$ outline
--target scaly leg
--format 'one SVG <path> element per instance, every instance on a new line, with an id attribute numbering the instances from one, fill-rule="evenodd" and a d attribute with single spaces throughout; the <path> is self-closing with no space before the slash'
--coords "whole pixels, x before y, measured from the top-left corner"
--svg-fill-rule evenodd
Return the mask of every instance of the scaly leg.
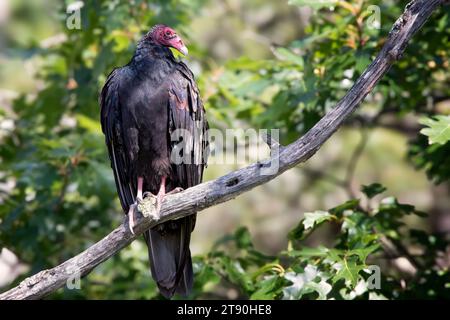
<path id="1" fill-rule="evenodd" d="M 134 215 L 136 207 L 138 202 L 143 200 L 143 177 L 138 177 L 138 187 L 136 199 L 136 202 L 130 206 L 128 213 L 129 224 L 129 228 L 132 234 L 134 234 L 134 229 L 133 231 L 135 224 Z"/>
<path id="2" fill-rule="evenodd" d="M 138 201 L 142 200 L 143 198 L 143 177 L 138 177 L 138 184 L 137 197 L 136 197 Z"/>
<path id="3" fill-rule="evenodd" d="M 143 194 L 144 198 L 143 200 L 138 202 L 138 210 L 143 216 L 147 218 L 151 217 L 152 220 L 158 221 L 160 218 L 160 212 L 162 204 L 166 195 L 173 194 L 184 190 L 179 187 L 167 193 L 166 192 L 166 181 L 167 177 L 163 176 L 161 179 L 160 186 L 158 192 L 156 196 L 150 192 L 146 192 Z"/>
<path id="4" fill-rule="evenodd" d="M 158 220 L 159 219 L 159 215 L 162 203 L 166 195 L 174 194 L 183 191 L 183 188 L 179 187 L 176 188 L 167 193 L 166 192 L 166 181 L 167 177 L 163 176 L 161 179 L 160 187 L 158 192 L 156 196 L 149 192 L 144 192 L 144 197 L 150 197 L 155 198 L 155 215 L 154 219 Z"/>
<path id="5" fill-rule="evenodd" d="M 164 175 L 161 179 L 160 187 L 158 192 L 156 196 L 150 192 L 145 192 L 144 195 L 145 198 L 148 197 L 156 198 L 155 206 L 155 210 L 154 219 L 158 220 L 161 206 L 162 203 L 166 194 L 165 189 L 166 178 Z"/>
<path id="6" fill-rule="evenodd" d="M 164 175 L 161 179 L 160 188 L 157 195 L 156 210 L 157 215 L 159 218 L 161 206 L 164 199 L 166 193 L 165 190 L 166 177 Z"/>

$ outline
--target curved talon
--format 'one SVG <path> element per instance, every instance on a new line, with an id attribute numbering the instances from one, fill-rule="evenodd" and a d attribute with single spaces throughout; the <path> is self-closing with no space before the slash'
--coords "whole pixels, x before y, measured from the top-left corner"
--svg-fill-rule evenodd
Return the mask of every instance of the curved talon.
<path id="1" fill-rule="evenodd" d="M 135 234 L 133 229 L 134 229 L 135 224 L 134 219 L 135 208 L 137 207 L 137 204 L 132 204 L 129 209 L 128 214 L 128 226 L 130 231 L 133 235 Z"/>
<path id="2" fill-rule="evenodd" d="M 177 187 L 175 188 L 166 194 L 168 195 L 175 194 L 183 191 L 185 190 L 181 187 Z"/>

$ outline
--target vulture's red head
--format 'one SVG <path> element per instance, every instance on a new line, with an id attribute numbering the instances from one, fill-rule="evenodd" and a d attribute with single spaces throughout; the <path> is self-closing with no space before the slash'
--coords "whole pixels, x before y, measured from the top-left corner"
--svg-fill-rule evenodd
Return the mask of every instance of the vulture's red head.
<path id="1" fill-rule="evenodd" d="M 177 50 L 184 55 L 188 55 L 188 49 L 184 44 L 182 40 L 173 29 L 165 25 L 160 24 L 156 25 L 149 31 L 148 36 L 156 43 L 160 45 L 173 48 Z"/>

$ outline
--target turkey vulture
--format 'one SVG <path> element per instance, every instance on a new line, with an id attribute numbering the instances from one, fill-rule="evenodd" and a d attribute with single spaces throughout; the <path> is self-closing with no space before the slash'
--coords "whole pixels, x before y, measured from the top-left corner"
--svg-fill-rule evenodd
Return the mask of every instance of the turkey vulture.
<path id="1" fill-rule="evenodd" d="M 165 25 L 156 25 L 139 41 L 131 61 L 123 67 L 114 69 L 108 77 L 100 95 L 101 123 L 114 175 L 117 190 L 123 210 L 128 216 L 130 230 L 133 232 L 135 210 L 138 202 L 147 196 L 156 197 L 156 210 L 158 214 L 165 194 L 188 188 L 201 183 L 207 155 L 207 131 L 208 127 L 205 112 L 193 74 L 187 66 L 174 57 L 169 46 L 186 55 L 188 51 L 182 40 L 173 29 Z M 161 293 L 168 299 L 175 293 L 189 295 L 193 282 L 192 262 L 189 246 L 191 233 L 195 225 L 196 214 L 161 224 L 144 233 L 149 255 L 152 275 L 158 286 Z"/>

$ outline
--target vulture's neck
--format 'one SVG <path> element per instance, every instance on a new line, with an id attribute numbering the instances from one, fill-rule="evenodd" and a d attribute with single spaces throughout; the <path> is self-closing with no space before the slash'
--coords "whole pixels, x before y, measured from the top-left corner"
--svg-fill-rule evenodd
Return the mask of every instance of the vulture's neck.
<path id="1" fill-rule="evenodd" d="M 156 60 L 164 60 L 167 62 L 175 62 L 175 59 L 170 49 L 155 43 L 147 38 L 147 39 L 143 38 L 138 44 L 132 59 L 133 62 L 138 63 L 145 61 L 150 63 L 153 59 L 153 62 L 159 62 Z"/>

